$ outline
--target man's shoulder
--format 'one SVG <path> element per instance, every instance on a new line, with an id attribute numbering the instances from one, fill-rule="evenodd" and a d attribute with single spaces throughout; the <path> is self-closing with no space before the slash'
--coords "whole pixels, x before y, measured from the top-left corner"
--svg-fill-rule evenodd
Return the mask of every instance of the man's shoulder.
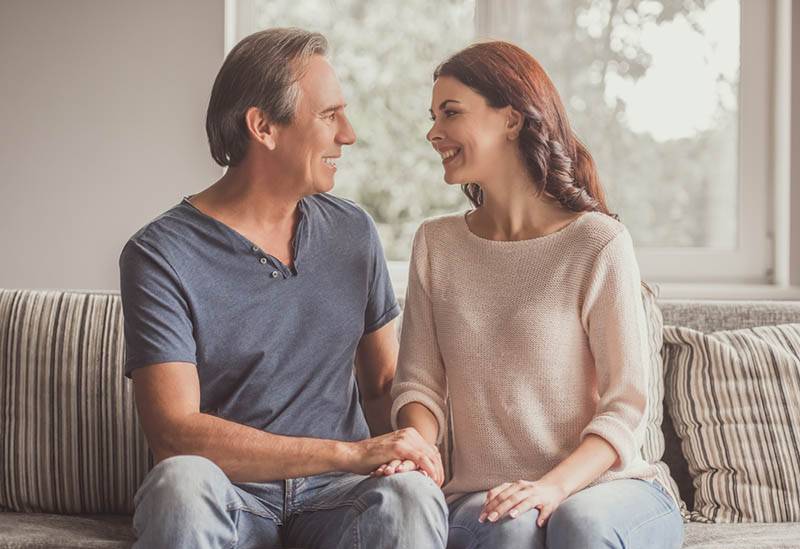
<path id="1" fill-rule="evenodd" d="M 189 230 L 194 224 L 190 216 L 185 210 L 186 204 L 180 203 L 165 211 L 137 230 L 128 240 L 122 252 L 123 256 L 133 248 L 145 248 L 163 255 L 169 255 L 171 250 L 186 247 L 196 231 Z"/>
<path id="2" fill-rule="evenodd" d="M 368 230 L 374 225 L 372 218 L 366 210 L 355 202 L 351 200 L 326 193 L 320 193 L 305 198 L 306 205 L 311 214 L 322 222 L 330 225 L 330 229 L 340 233 L 347 233 L 352 231 L 361 232 Z"/>

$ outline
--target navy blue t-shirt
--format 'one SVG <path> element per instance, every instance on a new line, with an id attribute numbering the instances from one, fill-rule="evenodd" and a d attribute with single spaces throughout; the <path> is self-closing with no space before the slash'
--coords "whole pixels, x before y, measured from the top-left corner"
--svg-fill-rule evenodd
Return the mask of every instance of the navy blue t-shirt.
<path id="1" fill-rule="evenodd" d="M 300 217 L 294 240 L 294 269 L 289 268 L 230 227 L 201 212 L 186 199 L 138 231 L 125 246 L 120 257 L 121 289 L 125 323 L 127 377 L 135 368 L 163 362 L 186 362 L 196 364 L 200 382 L 201 411 L 276 434 L 354 441 L 370 437 L 360 404 L 353 366 L 356 348 L 362 336 L 383 326 L 400 314 L 373 219 L 354 203 L 324 193 L 303 198 L 299 203 Z"/>

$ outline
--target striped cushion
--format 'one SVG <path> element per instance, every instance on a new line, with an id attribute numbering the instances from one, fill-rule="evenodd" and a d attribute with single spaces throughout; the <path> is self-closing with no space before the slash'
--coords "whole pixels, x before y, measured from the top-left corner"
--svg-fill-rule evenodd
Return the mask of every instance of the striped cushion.
<path id="1" fill-rule="evenodd" d="M 125 380 L 123 373 L 124 350 L 120 298 L 116 295 L 57 292 L 0 290 L 0 464 L 0 507 L 16 511 L 66 513 L 131 513 L 134 493 L 151 465 L 146 444 L 136 416 L 131 384 Z"/>
<path id="2" fill-rule="evenodd" d="M 657 468 L 657 479 L 667 490 L 676 502 L 685 520 L 690 516 L 686 505 L 682 500 L 677 486 L 670 473 L 669 468 L 662 460 L 665 449 L 665 441 L 662 429 L 664 390 L 664 367 L 661 355 L 662 343 L 663 318 L 654 294 L 646 289 L 642 290 L 642 298 L 648 326 L 650 362 L 648 366 L 648 389 L 647 420 L 642 451 L 642 456 L 648 463 L 655 464 Z"/>
<path id="3" fill-rule="evenodd" d="M 665 358 L 668 362 L 666 399 L 696 487 L 692 520 L 712 522 L 800 522 L 800 324 L 785 324 L 705 334 L 685 327 L 665 327 Z"/>

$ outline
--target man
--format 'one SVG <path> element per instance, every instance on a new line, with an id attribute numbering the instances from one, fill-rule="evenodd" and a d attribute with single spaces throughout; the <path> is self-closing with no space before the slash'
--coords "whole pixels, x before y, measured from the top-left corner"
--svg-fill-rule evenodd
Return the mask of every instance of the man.
<path id="1" fill-rule="evenodd" d="M 298 29 L 271 29 L 246 37 L 228 55 L 213 86 L 206 122 L 212 157 L 229 170 L 217 183 L 178 204 L 135 234 L 122 252 L 120 264 L 127 348 L 126 374 L 133 378 L 139 416 L 157 463 L 136 495 L 134 523 L 138 547 L 308 547 L 423 548 L 444 547 L 447 529 L 446 508 L 439 487 L 444 477 L 439 452 L 412 429 L 370 437 L 366 419 L 376 434 L 389 431 L 389 393 L 398 354 L 393 320 L 399 313 L 376 229 L 370 217 L 352 203 L 324 193 L 333 188 L 336 163 L 344 146 L 355 142 L 336 75 L 325 57 L 326 42 L 323 36 Z M 389 477 L 364 476 L 392 460 L 411 460 L 420 470 Z"/>

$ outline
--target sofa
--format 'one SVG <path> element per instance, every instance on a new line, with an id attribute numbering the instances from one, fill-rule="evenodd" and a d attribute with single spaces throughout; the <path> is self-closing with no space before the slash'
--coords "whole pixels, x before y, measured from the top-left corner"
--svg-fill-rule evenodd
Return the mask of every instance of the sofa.
<path id="1" fill-rule="evenodd" d="M 131 521 L 133 495 L 153 463 L 136 415 L 131 383 L 123 375 L 124 348 L 121 305 L 118 294 L 101 292 L 0 290 L 0 548 L 35 547 L 129 547 L 133 540 Z M 685 548 L 800 548 L 800 522 L 754 522 L 740 516 L 730 523 L 699 515 L 694 506 L 696 488 L 706 490 L 709 486 L 695 478 L 699 469 L 684 455 L 690 444 L 684 423 L 676 430 L 670 405 L 670 363 L 663 361 L 664 377 L 653 380 L 654 385 L 668 394 L 652 415 L 664 438 L 658 450 L 674 481 L 670 489 L 679 493 L 686 522 Z M 663 314 L 664 335 L 671 325 L 703 333 L 800 322 L 800 302 L 694 301 L 660 300 L 657 322 Z M 662 326 L 655 323 L 656 361 L 672 356 L 662 341 Z M 800 456 L 799 446 L 788 449 Z M 788 395 L 800 401 L 800 393 Z"/>

